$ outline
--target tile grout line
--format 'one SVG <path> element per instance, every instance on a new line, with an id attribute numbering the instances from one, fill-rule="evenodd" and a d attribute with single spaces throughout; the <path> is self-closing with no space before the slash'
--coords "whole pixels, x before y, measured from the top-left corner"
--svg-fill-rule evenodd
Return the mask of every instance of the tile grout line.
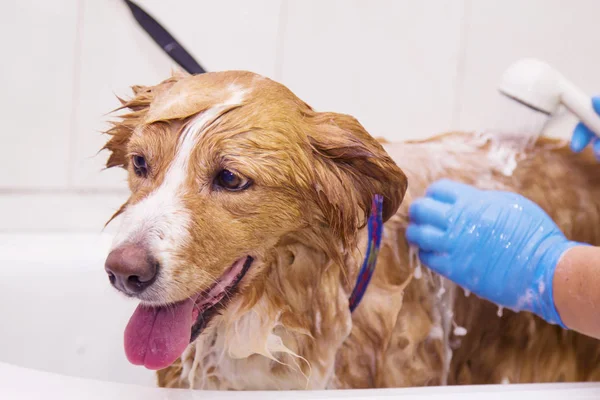
<path id="1" fill-rule="evenodd" d="M 467 34 L 470 18 L 471 0 L 464 0 L 463 7 L 463 13 L 460 25 L 459 45 L 455 79 L 454 92 L 454 105 L 452 115 L 452 129 L 460 129 L 460 123 L 462 111 L 462 106 L 465 81 L 466 65 L 468 39 Z"/>
<path id="2" fill-rule="evenodd" d="M 70 124 L 69 149 L 68 154 L 67 187 L 72 188 L 74 184 L 74 180 L 73 173 L 75 165 L 76 154 L 77 132 L 79 118 L 78 117 L 81 83 L 81 72 L 82 64 L 81 60 L 83 44 L 84 16 L 85 0 L 78 0 L 77 11 L 76 34 L 76 39 L 74 45 L 73 85 L 71 98 L 72 102 Z"/>
<path id="3" fill-rule="evenodd" d="M 73 195 L 96 196 L 102 196 L 127 195 L 130 193 L 125 189 L 122 190 L 118 189 L 98 189 L 76 188 L 67 189 L 63 188 L 22 188 L 0 187 L 0 196 L 8 197 L 13 196 L 34 196 L 57 195 L 64 195 L 69 196 Z"/>
<path id="4" fill-rule="evenodd" d="M 288 0 L 280 0 L 279 20 L 278 23 L 275 53 L 275 57 L 274 80 L 281 82 L 283 75 L 283 63 L 284 53 L 285 35 L 287 27 Z"/>

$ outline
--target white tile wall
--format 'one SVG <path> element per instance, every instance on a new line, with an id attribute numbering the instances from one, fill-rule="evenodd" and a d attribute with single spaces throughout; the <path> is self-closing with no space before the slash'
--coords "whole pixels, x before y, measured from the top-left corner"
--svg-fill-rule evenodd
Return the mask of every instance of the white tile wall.
<path id="1" fill-rule="evenodd" d="M 74 70 L 77 33 L 78 0 L 56 0 L 51 2 L 36 0 L 4 1 L 0 6 L 0 36 L 2 40 L 2 55 L 0 63 L 0 118 L 0 186 L 8 188 L 51 188 L 67 185 L 68 165 L 73 107 Z"/>
<path id="2" fill-rule="evenodd" d="M 287 22 L 284 35 L 282 81 L 316 109 L 343 112 L 356 116 L 371 134 L 397 140 L 410 137 L 421 137 L 450 127 L 452 123 L 455 100 L 456 75 L 461 43 L 461 24 L 463 13 L 463 2 L 454 0 L 415 0 L 333 1 L 308 0 L 304 1 L 290 1 L 287 8 Z"/>
<path id="3" fill-rule="evenodd" d="M 281 8 L 281 0 L 178 0 L 174 1 L 154 0 L 143 0 L 138 3 L 160 20 L 168 29 L 199 61 L 204 67 L 211 71 L 220 70 L 247 69 L 273 78 L 275 70 L 275 55 Z"/>
<path id="4" fill-rule="evenodd" d="M 127 198 L 126 194 L 109 192 L 73 192 L 52 191 L 41 193 L 5 193 L 0 196 L 0 232 L 36 232 L 48 230 L 56 232 L 102 232 L 115 233 L 119 220 L 115 221 L 105 228 L 105 224 L 108 220 L 119 208 Z"/>
<path id="5" fill-rule="evenodd" d="M 534 57 L 544 60 L 559 70 L 572 81 L 590 94 L 600 94 L 600 47 L 597 42 L 600 11 L 600 2 L 595 0 L 479 0 L 467 2 L 466 43 L 464 65 L 458 120 L 458 126 L 464 129 L 478 129 L 489 128 L 490 121 L 495 121 L 500 113 L 507 110 L 499 99 L 496 89 L 503 71 L 516 60 L 525 57 Z M 569 129 L 562 129 L 562 134 L 569 133 Z M 570 125 L 577 121 L 569 118 Z"/>
<path id="6" fill-rule="evenodd" d="M 106 130 L 107 113 L 121 105 L 115 95 L 127 96 L 130 85 L 138 84 L 154 84 L 167 77 L 172 67 L 172 63 L 138 26 L 124 2 L 120 0 L 82 0 L 83 8 L 81 29 L 79 33 L 81 38 L 81 46 L 79 54 L 79 80 L 77 86 L 77 96 L 74 108 L 75 118 L 72 153 L 70 169 L 70 185 L 79 188 L 103 188 L 108 189 L 125 188 L 125 172 L 115 169 L 102 171 L 107 154 L 98 152 L 107 140 L 106 136 L 100 133 Z"/>
<path id="7" fill-rule="evenodd" d="M 138 0 L 140 4 L 161 21 L 208 70 L 248 69 L 280 80 L 317 109 L 350 113 L 358 117 L 372 134 L 395 140 L 426 136 L 452 129 L 483 129 L 511 113 L 498 105 L 497 85 L 503 70 L 512 62 L 527 55 L 546 59 L 590 94 L 600 93 L 600 49 L 595 42 L 600 4 L 597 0 L 370 0 Z M 101 171 L 106 154 L 95 155 L 106 139 L 99 132 L 105 129 L 105 114 L 119 104 L 113 94 L 125 94 L 131 84 L 153 84 L 168 76 L 173 64 L 136 24 L 122 0 L 8 0 L 0 4 L 0 28 L 5 54 L 0 65 L 2 129 L 0 133 L 0 231 L 98 230 L 126 195 L 122 171 Z M 566 118 L 568 124 L 559 125 L 558 133 L 566 136 L 575 120 Z"/>

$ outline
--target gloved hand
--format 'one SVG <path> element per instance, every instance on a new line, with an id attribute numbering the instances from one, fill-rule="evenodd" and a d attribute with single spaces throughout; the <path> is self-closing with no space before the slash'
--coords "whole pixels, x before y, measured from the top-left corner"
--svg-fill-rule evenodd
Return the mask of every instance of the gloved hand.
<path id="1" fill-rule="evenodd" d="M 571 148 L 573 152 L 578 153 L 584 150 L 584 149 L 591 142 L 593 147 L 593 151 L 596 159 L 600 160 L 600 139 L 589 129 L 581 122 L 579 122 L 574 130 L 571 141 Z M 600 115 L 600 96 L 592 97 L 592 105 L 595 112 Z"/>
<path id="2" fill-rule="evenodd" d="M 523 310 L 533 312 L 549 322 L 565 327 L 555 307 L 553 296 L 553 278 L 556 265 L 564 252 L 579 243 L 568 241 L 550 217 L 538 206 L 524 197 L 514 193 L 495 191 L 483 191 L 467 185 L 447 180 L 441 180 L 428 187 L 426 197 L 415 200 L 410 207 L 409 213 L 411 221 L 406 232 L 407 241 L 419 247 L 419 256 L 422 263 L 466 289 L 501 306 L 517 311 Z"/>

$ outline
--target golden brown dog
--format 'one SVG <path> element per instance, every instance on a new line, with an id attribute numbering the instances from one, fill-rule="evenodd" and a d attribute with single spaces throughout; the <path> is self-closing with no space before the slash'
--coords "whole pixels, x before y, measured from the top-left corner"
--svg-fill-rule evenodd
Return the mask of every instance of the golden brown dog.
<path id="1" fill-rule="evenodd" d="M 497 157 L 498 146 L 511 150 L 512 139 L 454 133 L 419 142 L 380 145 L 352 116 L 314 111 L 282 85 L 249 72 L 231 71 L 193 76 L 175 76 L 153 87 L 133 87 L 134 96 L 122 104 L 128 111 L 110 129 L 108 166 L 128 169 L 131 197 L 119 211 L 123 221 L 106 265 L 110 280 L 119 290 L 142 301 L 125 330 L 125 348 L 130 361 L 157 370 L 160 386 L 214 389 L 306 389 L 395 387 L 424 385 L 515 382 L 579 381 L 600 378 L 600 347 L 596 341 L 549 325 L 526 313 L 497 315 L 497 307 L 460 291 L 430 273 L 416 274 L 404 236 L 409 203 L 432 182 L 445 176 L 481 187 L 516 191 L 531 198 L 549 212 L 570 239 L 600 244 L 600 175 L 591 154 L 575 155 L 558 141 L 542 140 L 524 151 L 507 152 L 519 160 L 515 170 L 506 172 L 506 161 Z M 352 314 L 347 303 L 366 249 L 365 222 L 374 194 L 384 195 L 384 237 L 375 273 L 360 305 Z"/>

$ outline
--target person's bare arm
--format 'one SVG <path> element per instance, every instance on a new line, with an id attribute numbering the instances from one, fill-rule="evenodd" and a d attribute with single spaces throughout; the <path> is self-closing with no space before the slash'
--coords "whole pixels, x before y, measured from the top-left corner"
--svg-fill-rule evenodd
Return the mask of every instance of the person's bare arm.
<path id="1" fill-rule="evenodd" d="M 556 308 L 564 324 L 571 329 L 592 337 L 600 339 L 600 247 L 586 246 L 576 246 L 564 253 L 557 265 L 553 281 L 553 293 Z"/>

